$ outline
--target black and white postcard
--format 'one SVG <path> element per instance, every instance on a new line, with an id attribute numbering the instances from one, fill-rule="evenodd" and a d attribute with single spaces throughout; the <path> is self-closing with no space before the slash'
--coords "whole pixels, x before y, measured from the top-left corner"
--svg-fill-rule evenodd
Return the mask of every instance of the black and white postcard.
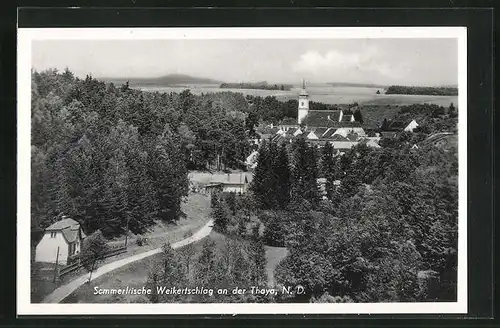
<path id="1" fill-rule="evenodd" d="M 20 28 L 18 32 L 18 260 L 17 287 L 18 314 L 250 314 L 467 313 L 467 102 L 466 27 L 349 27 L 296 28 Z"/>

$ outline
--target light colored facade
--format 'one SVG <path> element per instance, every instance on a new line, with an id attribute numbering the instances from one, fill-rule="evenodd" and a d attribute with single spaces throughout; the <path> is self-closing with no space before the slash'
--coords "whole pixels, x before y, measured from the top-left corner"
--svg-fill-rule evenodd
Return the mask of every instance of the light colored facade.
<path id="1" fill-rule="evenodd" d="M 347 137 L 350 133 L 354 133 L 358 135 L 359 137 L 363 137 L 367 135 L 366 134 L 363 128 L 359 127 L 340 127 L 335 131 L 334 135 L 340 135 L 344 137 Z"/>
<path id="2" fill-rule="evenodd" d="M 57 263 L 64 265 L 67 263 L 68 257 L 80 253 L 83 240 L 86 236 L 81 229 L 79 223 L 69 218 L 63 217 L 63 219 L 53 224 L 46 229 L 44 235 L 36 247 L 35 261 L 40 262 Z"/>
<path id="3" fill-rule="evenodd" d="M 419 126 L 417 122 L 414 120 L 412 120 L 404 129 L 404 131 L 413 132 L 414 129 Z"/>
<path id="4" fill-rule="evenodd" d="M 210 193 L 215 190 L 219 190 L 225 192 L 245 193 L 248 189 L 249 185 L 252 181 L 253 175 L 251 172 L 225 173 L 217 173 L 213 174 L 204 172 L 190 172 L 189 177 L 190 181 L 198 186 L 207 193 Z M 247 159 L 252 167 L 256 167 L 257 162 L 256 161 L 258 153 L 254 152 L 252 158 L 247 158 Z"/>
<path id="5" fill-rule="evenodd" d="M 301 91 L 299 95 L 298 116 L 298 123 L 301 124 L 307 115 L 309 110 L 309 96 L 305 88 L 305 81 L 303 81 L 303 86 Z"/>

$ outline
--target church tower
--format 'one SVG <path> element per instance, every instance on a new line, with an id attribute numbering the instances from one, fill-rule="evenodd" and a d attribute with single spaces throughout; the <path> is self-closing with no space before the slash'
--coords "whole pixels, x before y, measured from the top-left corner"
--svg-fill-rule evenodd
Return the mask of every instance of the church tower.
<path id="1" fill-rule="evenodd" d="M 302 90 L 301 91 L 299 95 L 298 114 L 298 123 L 301 125 L 308 113 L 309 107 L 309 96 L 306 90 L 305 85 L 305 81 L 303 80 Z"/>

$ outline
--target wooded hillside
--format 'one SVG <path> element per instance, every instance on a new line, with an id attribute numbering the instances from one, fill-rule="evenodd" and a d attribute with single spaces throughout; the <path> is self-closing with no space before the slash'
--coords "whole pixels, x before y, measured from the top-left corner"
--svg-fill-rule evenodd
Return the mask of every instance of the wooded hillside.
<path id="1" fill-rule="evenodd" d="M 127 220 L 133 233 L 140 233 L 157 218 L 169 222 L 176 221 L 182 214 L 180 204 L 188 189 L 187 168 L 219 169 L 240 167 L 249 152 L 245 127 L 247 104 L 242 94 L 223 93 L 195 96 L 187 90 L 179 94 L 153 93 L 131 89 L 127 84 L 118 87 L 111 83 L 107 84 L 89 76 L 84 79 L 75 78 L 69 69 L 62 73 L 52 70 L 32 73 L 32 201 L 31 206 L 32 232 L 42 231 L 62 213 L 80 222 L 88 234 L 100 228 L 106 236 L 121 234 L 126 228 Z"/>

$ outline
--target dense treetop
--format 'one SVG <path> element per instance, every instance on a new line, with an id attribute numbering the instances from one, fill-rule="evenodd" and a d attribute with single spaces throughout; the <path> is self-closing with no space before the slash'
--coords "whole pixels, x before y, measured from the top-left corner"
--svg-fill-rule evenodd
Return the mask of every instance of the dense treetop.
<path id="1" fill-rule="evenodd" d="M 181 215 L 180 204 L 188 189 L 187 173 L 189 168 L 213 169 L 240 168 L 250 150 L 247 138 L 248 103 L 242 94 L 225 92 L 195 96 L 188 90 L 178 93 L 153 93 L 131 89 L 127 83 L 119 87 L 111 83 L 107 84 L 89 76 L 84 79 L 76 78 L 68 69 L 61 73 L 53 69 L 42 72 L 32 71 L 32 231 L 42 231 L 58 214 L 63 213 L 79 221 L 87 233 L 101 229 L 106 236 L 121 234 L 128 221 L 131 231 L 138 233 L 157 219 L 175 222 Z"/>

